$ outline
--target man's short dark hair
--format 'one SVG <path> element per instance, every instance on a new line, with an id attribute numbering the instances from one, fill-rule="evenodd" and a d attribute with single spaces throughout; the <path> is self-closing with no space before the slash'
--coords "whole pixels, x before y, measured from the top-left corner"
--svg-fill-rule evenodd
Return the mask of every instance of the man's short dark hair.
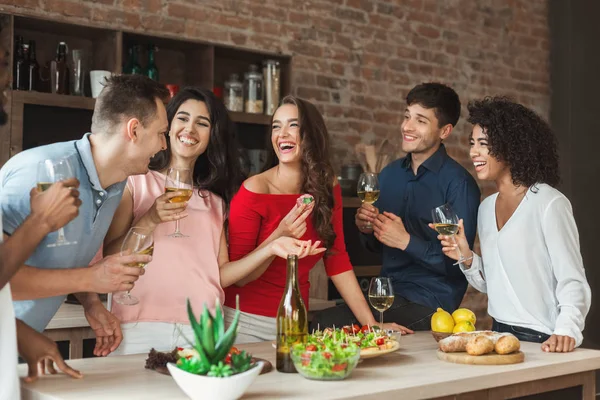
<path id="1" fill-rule="evenodd" d="M 127 119 L 138 118 L 144 127 L 153 119 L 157 112 L 156 99 L 166 102 L 169 96 L 169 92 L 164 85 L 158 83 L 143 75 L 114 75 L 108 78 L 100 95 L 97 99 L 92 120 L 92 132 L 99 131 L 106 131 Z"/>
<path id="2" fill-rule="evenodd" d="M 460 117 L 461 104 L 458 94 L 452 88 L 440 83 L 423 83 L 414 87 L 408 94 L 406 98 L 407 105 L 418 104 L 427 109 L 433 109 L 439 124 L 440 128 L 448 124 L 456 125 Z"/>

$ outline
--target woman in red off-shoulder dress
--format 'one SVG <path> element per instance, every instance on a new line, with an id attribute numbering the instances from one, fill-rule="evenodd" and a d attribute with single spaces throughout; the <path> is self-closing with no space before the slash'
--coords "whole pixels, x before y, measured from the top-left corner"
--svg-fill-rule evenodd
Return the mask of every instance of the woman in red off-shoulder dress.
<path id="1" fill-rule="evenodd" d="M 272 168 L 245 181 L 231 203 L 229 219 L 229 254 L 231 260 L 237 260 L 262 245 L 283 236 L 288 236 L 311 241 L 314 247 L 322 246 L 327 249 L 327 253 L 306 257 L 298 261 L 298 280 L 303 301 L 308 305 L 309 283 L 309 272 L 320 259 L 324 257 L 325 270 L 342 296 L 361 324 L 376 324 L 374 317 L 361 291 L 345 248 L 342 220 L 342 199 L 340 186 L 336 182 L 330 159 L 329 136 L 322 116 L 314 105 L 302 99 L 287 96 L 273 116 L 271 141 L 278 163 Z M 237 294 L 239 294 L 241 314 L 237 339 L 238 343 L 274 340 L 276 335 L 275 319 L 286 281 L 286 260 L 279 258 L 273 258 L 258 266 L 251 274 L 225 290 L 225 312 L 226 322 L 231 322 Z M 315 197 L 310 205 L 298 200 L 303 193 Z M 407 332 L 407 328 L 394 324 L 385 324 L 385 328 Z"/>

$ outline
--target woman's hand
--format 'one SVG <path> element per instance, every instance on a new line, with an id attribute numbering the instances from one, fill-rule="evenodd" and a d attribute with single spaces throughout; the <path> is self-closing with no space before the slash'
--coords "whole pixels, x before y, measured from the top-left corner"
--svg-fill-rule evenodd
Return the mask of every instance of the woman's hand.
<path id="1" fill-rule="evenodd" d="M 456 260 L 460 259 L 460 255 L 457 249 L 459 249 L 463 256 L 467 258 L 472 255 L 472 252 L 467 241 L 466 237 L 464 233 L 464 228 L 463 221 L 464 220 L 460 219 L 458 232 L 454 235 L 454 239 L 450 236 L 442 235 L 438 235 L 437 238 L 441 242 L 442 248 L 443 253 L 450 258 Z M 435 229 L 433 224 L 429 224 L 430 229 Z M 467 263 L 470 265 L 471 261 L 470 259 Z"/>
<path id="2" fill-rule="evenodd" d="M 188 216 L 185 210 L 187 206 L 187 202 L 181 202 L 169 203 L 170 200 L 176 197 L 185 195 L 181 192 L 168 192 L 156 198 L 156 199 L 152 207 L 148 210 L 147 214 L 154 225 L 157 225 L 164 222 L 169 222 L 179 220 Z"/>
<path id="3" fill-rule="evenodd" d="M 272 255 L 286 259 L 289 254 L 297 254 L 299 259 L 303 258 L 307 256 L 316 255 L 324 252 L 326 249 L 319 246 L 322 241 L 316 241 L 313 245 L 311 241 L 303 241 L 289 237 L 284 236 L 278 238 L 272 242 L 270 244 Z"/>
<path id="4" fill-rule="evenodd" d="M 282 220 L 276 230 L 279 238 L 287 236 L 298 239 L 304 235 L 307 229 L 306 219 L 310 214 L 314 206 L 314 201 L 309 204 L 302 204 L 298 207 L 297 203 L 286 216 Z"/>

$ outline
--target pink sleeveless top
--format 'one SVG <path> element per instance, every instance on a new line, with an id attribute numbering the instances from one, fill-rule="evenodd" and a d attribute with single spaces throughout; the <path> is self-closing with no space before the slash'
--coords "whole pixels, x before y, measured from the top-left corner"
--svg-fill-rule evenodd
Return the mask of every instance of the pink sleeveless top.
<path id="1" fill-rule="evenodd" d="M 112 302 L 112 312 L 124 323 L 142 321 L 168 322 L 189 324 L 186 308 L 186 300 L 188 296 L 195 313 L 200 315 L 204 302 L 213 313 L 216 299 L 222 304 L 224 300 L 224 293 L 220 284 L 218 257 L 224 220 L 224 203 L 219 196 L 207 191 L 202 191 L 202 196 L 195 189 L 186 210 L 189 215 L 180 221 L 180 231 L 190 237 L 178 238 L 166 237 L 175 231 L 175 222 L 169 222 L 158 225 L 154 232 L 154 249 L 153 260 L 145 266 L 146 272 L 137 282 L 131 293 L 141 301 L 135 306 L 122 305 Z M 165 175 L 155 171 L 149 171 L 146 175 L 129 176 L 127 185 L 133 196 L 133 227 L 139 219 L 153 204 L 156 198 L 164 193 Z"/>

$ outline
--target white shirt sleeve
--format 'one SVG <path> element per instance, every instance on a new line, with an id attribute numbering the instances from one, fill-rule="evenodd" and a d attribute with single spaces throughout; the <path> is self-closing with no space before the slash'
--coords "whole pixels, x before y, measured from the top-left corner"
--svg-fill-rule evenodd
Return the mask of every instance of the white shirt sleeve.
<path id="1" fill-rule="evenodd" d="M 467 279 L 468 283 L 472 286 L 477 290 L 483 293 L 487 293 L 487 285 L 484 277 L 483 262 L 482 258 L 472 251 L 473 257 L 471 267 L 467 269 L 462 262 L 459 266 L 461 270 Z"/>
<path id="2" fill-rule="evenodd" d="M 553 273 L 556 279 L 556 292 L 557 304 L 559 313 L 553 333 L 557 335 L 566 335 L 574 338 L 577 346 L 581 345 L 583 338 L 582 332 L 584 328 L 586 316 L 590 308 L 591 300 L 591 290 L 586 278 L 579 243 L 579 237 L 570 202 L 564 197 L 556 197 L 546 208 L 542 222 L 542 229 L 546 245 L 550 256 Z"/>

